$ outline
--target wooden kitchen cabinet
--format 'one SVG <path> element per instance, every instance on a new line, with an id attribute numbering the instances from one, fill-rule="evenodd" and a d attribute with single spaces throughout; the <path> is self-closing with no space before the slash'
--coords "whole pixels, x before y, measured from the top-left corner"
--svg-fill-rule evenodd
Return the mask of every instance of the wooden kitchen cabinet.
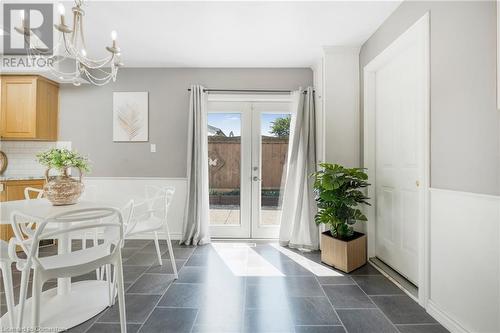
<path id="1" fill-rule="evenodd" d="M 1 75 L 0 94 L 1 98 L 0 107 L 0 138 L 3 140 L 33 140 L 56 141 L 58 136 L 59 87 L 57 83 L 40 76 L 26 75 Z"/>
<path id="2" fill-rule="evenodd" d="M 24 200 L 24 189 L 27 187 L 32 187 L 42 189 L 46 180 L 40 179 L 35 179 L 33 180 L 9 180 L 0 182 L 0 202 L 18 200 Z M 0 225 L 0 239 L 7 241 L 12 237 L 14 237 L 14 234 L 11 225 Z"/>

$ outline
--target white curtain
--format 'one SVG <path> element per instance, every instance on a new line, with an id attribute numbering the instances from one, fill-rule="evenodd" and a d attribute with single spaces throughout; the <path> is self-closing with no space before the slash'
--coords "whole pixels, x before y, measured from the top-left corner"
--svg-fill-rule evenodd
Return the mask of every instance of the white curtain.
<path id="1" fill-rule="evenodd" d="M 294 105 L 296 112 L 292 119 L 288 155 L 288 167 L 283 199 L 280 233 L 280 245 L 296 248 L 315 250 L 319 248 L 319 232 L 313 218 L 316 213 L 316 205 L 312 188 L 313 182 L 310 176 L 316 169 L 316 143 L 314 94 L 313 87 L 308 87 L 305 93 L 301 90 L 294 92 Z"/>
<path id="2" fill-rule="evenodd" d="M 183 229 L 182 244 L 191 245 L 202 245 L 210 242 L 209 229 L 209 214 L 208 155 L 207 122 L 207 96 L 202 86 L 192 84 L 190 94 L 190 101 L 187 144 L 188 142 L 187 171 L 187 197 L 185 209 Z"/>

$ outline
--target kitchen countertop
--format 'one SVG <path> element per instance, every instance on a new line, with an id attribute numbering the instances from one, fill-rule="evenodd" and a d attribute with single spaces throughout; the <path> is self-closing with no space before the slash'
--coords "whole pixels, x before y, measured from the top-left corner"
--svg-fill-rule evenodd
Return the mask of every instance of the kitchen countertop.
<path id="1" fill-rule="evenodd" d="M 9 175 L 5 176 L 0 176 L 0 181 L 11 181 L 30 180 L 40 180 L 45 179 L 45 177 L 40 175 L 36 176 L 24 175 L 18 175 L 16 176 L 12 175 Z"/>

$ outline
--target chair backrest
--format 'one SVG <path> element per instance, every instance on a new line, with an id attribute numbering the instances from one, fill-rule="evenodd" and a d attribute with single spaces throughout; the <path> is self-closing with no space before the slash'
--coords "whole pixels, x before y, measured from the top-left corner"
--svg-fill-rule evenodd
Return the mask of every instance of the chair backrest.
<path id="1" fill-rule="evenodd" d="M 105 229 L 101 236 L 104 241 L 104 246 L 109 246 L 110 250 L 109 255 L 113 255 L 119 249 L 123 246 L 123 218 L 122 213 L 118 209 L 110 207 L 101 207 L 97 208 L 77 209 L 57 214 L 47 218 L 37 225 L 37 229 L 31 239 L 28 235 L 24 235 L 20 225 L 27 219 L 33 218 L 18 212 L 13 212 L 11 222 L 17 241 L 27 256 L 26 262 L 29 268 L 33 263 L 40 265 L 37 248 L 41 239 L 46 238 L 56 238 L 63 234 L 69 234 L 94 230 L 97 228 Z M 70 227 L 60 228 L 52 228 L 47 232 L 43 232 L 48 224 L 60 224 L 62 223 L 71 223 Z M 78 251 L 91 251 L 92 248 L 86 248 Z"/>
<path id="2" fill-rule="evenodd" d="M 168 210 L 171 204 L 175 191 L 175 187 L 168 187 L 146 186 L 146 193 L 147 199 L 135 203 L 132 217 L 126 228 L 126 235 L 133 231 L 138 222 L 154 218 L 163 220 L 165 224 L 167 220 Z"/>
<path id="3" fill-rule="evenodd" d="M 28 200 L 32 199 L 30 194 L 36 194 L 36 199 L 39 199 L 43 197 L 44 191 L 41 189 L 30 187 L 26 187 L 24 190 L 24 197 L 27 201 Z"/>

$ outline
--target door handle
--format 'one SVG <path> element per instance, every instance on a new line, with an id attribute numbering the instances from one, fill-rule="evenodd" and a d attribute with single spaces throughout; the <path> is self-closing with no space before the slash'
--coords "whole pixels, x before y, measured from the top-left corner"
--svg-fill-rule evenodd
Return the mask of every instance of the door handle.
<path id="1" fill-rule="evenodd" d="M 253 177 L 253 181 L 261 181 L 261 179 L 259 177 L 255 176 Z"/>

